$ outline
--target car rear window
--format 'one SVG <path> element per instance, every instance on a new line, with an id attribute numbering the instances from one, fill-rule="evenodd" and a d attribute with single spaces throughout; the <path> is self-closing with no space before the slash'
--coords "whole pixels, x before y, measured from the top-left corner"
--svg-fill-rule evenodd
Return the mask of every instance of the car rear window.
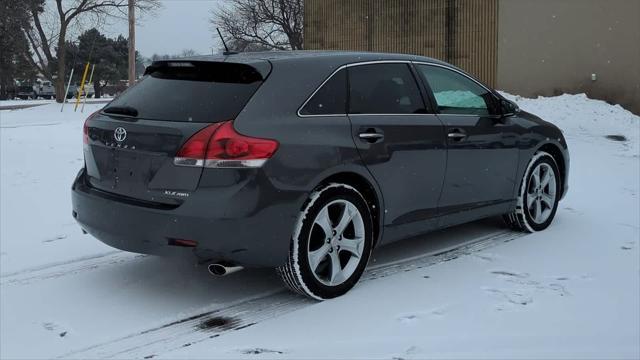
<path id="1" fill-rule="evenodd" d="M 347 82 L 346 70 L 342 69 L 336 73 L 322 85 L 322 86 L 309 100 L 305 105 L 300 112 L 301 115 L 325 115 L 346 114 Z"/>
<path id="2" fill-rule="evenodd" d="M 206 62 L 167 62 L 152 65 L 147 71 L 147 75 L 134 86 L 130 88 L 106 107 L 104 111 L 109 113 L 109 108 L 118 109 L 118 108 L 133 109 L 137 118 L 172 121 L 191 122 L 218 122 L 234 119 L 243 108 L 264 80 L 261 74 L 254 68 L 245 64 Z"/>

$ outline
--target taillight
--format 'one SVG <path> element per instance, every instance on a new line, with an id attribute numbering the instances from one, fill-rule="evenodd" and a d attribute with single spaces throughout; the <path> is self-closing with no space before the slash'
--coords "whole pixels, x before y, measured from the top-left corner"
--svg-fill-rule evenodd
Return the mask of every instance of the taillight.
<path id="1" fill-rule="evenodd" d="M 216 123 L 201 130 L 192 136 L 182 147 L 178 152 L 174 161 L 175 165 L 192 166 L 203 166 L 208 145 L 213 134 L 220 126 L 220 123 Z"/>
<path id="2" fill-rule="evenodd" d="M 88 116 L 84 123 L 83 128 L 83 143 L 84 145 L 88 145 L 89 141 L 89 134 L 88 121 L 94 117 L 98 114 L 99 114 L 100 110 L 99 110 Z"/>
<path id="3" fill-rule="evenodd" d="M 87 120 L 85 120 L 83 127 L 83 144 L 87 145 L 88 143 L 88 129 Z"/>
<path id="4" fill-rule="evenodd" d="M 236 132 L 231 121 L 227 121 L 210 125 L 193 135 L 181 148 L 174 159 L 174 164 L 180 166 L 190 166 L 214 168 L 253 168 L 260 167 L 274 154 L 278 147 L 278 142 L 274 140 L 251 137 L 242 135 Z"/>

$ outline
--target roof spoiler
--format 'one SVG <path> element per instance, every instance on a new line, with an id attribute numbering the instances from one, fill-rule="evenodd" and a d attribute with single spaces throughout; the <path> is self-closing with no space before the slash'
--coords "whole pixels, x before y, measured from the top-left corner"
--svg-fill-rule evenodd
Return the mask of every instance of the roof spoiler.
<path id="1" fill-rule="evenodd" d="M 218 61 L 195 60 L 191 59 L 177 59 L 175 60 L 161 60 L 155 61 L 145 69 L 144 75 L 145 76 L 162 69 L 173 68 L 184 68 L 195 67 L 202 65 L 217 63 L 228 65 L 235 64 L 239 66 L 244 66 L 250 68 L 260 74 L 263 80 L 267 78 L 271 71 L 271 63 L 265 60 L 261 60 L 249 62 L 241 62 L 221 61 L 222 59 Z"/>

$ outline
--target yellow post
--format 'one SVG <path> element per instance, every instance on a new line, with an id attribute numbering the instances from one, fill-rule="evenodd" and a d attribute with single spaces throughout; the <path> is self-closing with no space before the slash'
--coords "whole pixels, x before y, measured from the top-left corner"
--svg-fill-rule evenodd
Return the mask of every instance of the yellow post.
<path id="1" fill-rule="evenodd" d="M 84 87 L 90 63 L 88 62 L 85 67 L 85 68 L 82 79 L 80 88 L 78 92 L 77 98 L 75 106 L 74 111 L 76 111 L 80 101 L 80 97 L 84 90 Z"/>
<path id="2" fill-rule="evenodd" d="M 92 69 L 90 74 L 88 83 L 91 84 L 92 84 L 92 79 L 95 68 L 95 64 L 93 64 Z M 88 95 L 87 97 L 88 93 L 87 95 L 86 93 L 81 110 L 81 112 L 83 112 L 87 99 Z M 94 97 L 95 95 L 95 88 L 94 90 Z"/>

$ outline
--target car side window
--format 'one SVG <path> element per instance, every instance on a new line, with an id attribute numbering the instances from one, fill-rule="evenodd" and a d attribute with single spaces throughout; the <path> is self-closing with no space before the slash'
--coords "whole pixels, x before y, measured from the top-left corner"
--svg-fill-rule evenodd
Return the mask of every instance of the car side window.
<path id="1" fill-rule="evenodd" d="M 408 65 L 404 63 L 383 63 L 348 67 L 349 81 L 349 114 L 412 114 L 425 112 L 425 106 L 415 79 Z"/>
<path id="2" fill-rule="evenodd" d="M 469 78 L 457 72 L 442 67 L 418 64 L 416 69 L 424 76 L 432 91 L 438 107 L 438 112 L 442 114 L 452 114 L 475 115 L 484 116 L 498 114 L 493 96 L 490 92 Z"/>
<path id="3" fill-rule="evenodd" d="M 300 111 L 300 115 L 321 115 L 346 114 L 347 82 L 346 69 L 341 69 L 328 79 L 308 101 Z"/>

